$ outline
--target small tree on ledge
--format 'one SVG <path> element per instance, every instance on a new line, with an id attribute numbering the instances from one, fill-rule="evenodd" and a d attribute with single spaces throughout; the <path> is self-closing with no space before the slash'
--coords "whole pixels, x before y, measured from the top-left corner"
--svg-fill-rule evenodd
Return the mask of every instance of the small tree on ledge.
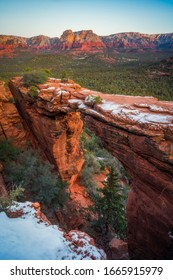
<path id="1" fill-rule="evenodd" d="M 95 198 L 94 204 L 91 208 L 92 211 L 97 214 L 98 218 L 95 225 L 101 229 L 103 234 L 107 236 L 112 232 L 116 233 L 118 237 L 124 239 L 126 236 L 127 227 L 126 224 L 125 198 L 125 192 L 120 181 L 120 178 L 118 172 L 112 167 L 111 167 L 106 179 L 103 183 L 104 186 L 103 189 L 99 189 L 98 195 Z"/>
<path id="2" fill-rule="evenodd" d="M 88 95 L 85 99 L 85 104 L 89 106 L 94 106 L 95 104 L 99 104 L 103 103 L 103 100 L 100 96 L 96 95 Z"/>

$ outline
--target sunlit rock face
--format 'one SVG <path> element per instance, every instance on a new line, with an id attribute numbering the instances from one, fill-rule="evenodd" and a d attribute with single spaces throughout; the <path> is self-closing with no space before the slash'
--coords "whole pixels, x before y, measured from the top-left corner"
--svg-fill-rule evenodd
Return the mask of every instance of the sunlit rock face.
<path id="1" fill-rule="evenodd" d="M 108 95 L 83 88 L 71 81 L 64 83 L 57 79 L 49 79 L 46 84 L 38 86 L 39 91 L 37 99 L 34 100 L 29 96 L 27 88 L 23 87 L 21 78 L 14 78 L 9 84 L 11 90 L 17 101 L 17 107 L 29 130 L 49 159 L 56 164 L 62 178 L 68 179 L 70 182 L 74 182 L 80 172 L 83 162 L 82 151 L 80 150 L 79 139 L 82 128 L 81 114 L 84 119 L 88 127 L 96 133 L 102 140 L 105 147 L 122 162 L 130 177 L 131 187 L 127 204 L 128 238 L 129 253 L 131 258 L 161 259 L 172 258 L 172 234 L 173 222 L 172 218 L 173 204 L 173 103 L 169 102 L 159 101 L 155 98 L 149 97 Z M 101 103 L 88 103 L 86 97 L 90 95 L 95 96 L 99 96 L 103 99 Z"/>
<path id="2" fill-rule="evenodd" d="M 75 36 L 72 30 L 68 30 L 64 31 L 60 39 L 60 45 L 59 45 L 61 49 L 62 47 L 63 51 L 64 49 L 68 49 L 68 50 L 72 48 L 73 44 L 73 43 Z"/>
<path id="3" fill-rule="evenodd" d="M 23 125 L 23 121 L 20 116 L 14 104 L 14 99 L 10 92 L 3 81 L 0 81 L 0 140 L 8 139 L 12 140 L 14 145 L 18 146 L 22 146 L 26 144 L 27 138 L 27 136 Z"/>
<path id="4" fill-rule="evenodd" d="M 99 36 L 92 32 L 94 31 L 90 30 L 85 30 L 77 32 L 73 32 L 72 30 L 65 30 L 60 39 L 60 42 L 59 47 L 64 50 L 65 49 L 69 50 L 73 48 L 75 49 L 75 48 L 87 51 L 93 48 L 104 48 L 105 46 L 103 42 L 101 40 Z"/>

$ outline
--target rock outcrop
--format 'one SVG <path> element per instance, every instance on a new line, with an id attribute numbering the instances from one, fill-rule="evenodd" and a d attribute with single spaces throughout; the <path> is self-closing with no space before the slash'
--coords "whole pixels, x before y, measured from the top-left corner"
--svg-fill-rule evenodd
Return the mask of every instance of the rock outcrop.
<path id="1" fill-rule="evenodd" d="M 75 36 L 72 30 L 69 29 L 69 30 L 64 31 L 60 39 L 60 49 L 61 47 L 64 51 L 64 49 L 68 49 L 68 50 L 72 48 Z"/>
<path id="2" fill-rule="evenodd" d="M 53 39 L 55 38 L 49 38 L 48 36 L 40 35 L 39 36 L 35 36 L 28 39 L 27 38 L 26 44 L 27 42 L 27 47 L 32 49 L 41 50 L 51 50 L 52 48 L 56 48 L 59 41 L 59 39 L 57 38 Z"/>
<path id="3" fill-rule="evenodd" d="M 109 245 L 111 252 L 111 259 L 116 260 L 116 259 L 119 260 L 127 260 L 129 258 L 128 253 L 128 246 L 127 242 L 123 242 L 125 241 L 119 239 L 115 237 L 116 238 L 114 238 L 110 241 Z"/>
<path id="4" fill-rule="evenodd" d="M 71 49 L 75 48 L 87 51 L 93 48 L 104 48 L 105 46 L 104 44 L 99 37 L 99 36 L 94 33 L 93 32 L 92 30 L 88 30 L 76 32 L 72 33 L 74 32 L 71 30 L 66 30 L 62 35 L 60 39 L 60 43 L 59 47 L 63 49 Z"/>
<path id="5" fill-rule="evenodd" d="M 56 50 L 58 47 L 59 41 L 59 37 L 51 38 L 47 36 L 41 35 L 28 38 L 16 36 L 0 35 L 0 55 L 6 54 L 7 56 L 9 52 L 10 53 L 14 53 L 16 49 L 29 50 L 27 49 L 36 50 Z"/>
<path id="6" fill-rule="evenodd" d="M 5 83 L 1 81 L 0 82 L 0 138 L 1 140 L 6 139 L 10 139 L 12 140 L 14 145 L 18 146 L 22 147 L 21 146 L 25 145 L 28 137 L 26 134 L 23 124 L 23 122 L 14 104 L 14 99 L 7 87 L 5 87 Z"/>
<path id="7" fill-rule="evenodd" d="M 173 33 L 165 34 L 151 34 L 153 35 L 138 33 L 140 32 L 126 32 L 124 33 L 119 33 L 108 36 L 105 36 L 101 37 L 102 40 L 106 46 L 106 47 L 120 49 L 118 48 L 125 49 L 171 49 L 173 46 Z"/>
<path id="8" fill-rule="evenodd" d="M 87 125 L 87 126 L 97 134 L 101 138 L 104 145 L 109 151 L 121 161 L 129 174 L 131 182 L 131 187 L 127 203 L 128 239 L 128 243 L 130 258 L 163 259 L 169 259 L 173 258 L 173 243 L 172 239 L 173 223 L 172 217 L 173 207 L 173 103 L 160 101 L 151 97 L 107 95 L 82 88 L 71 81 L 64 83 L 57 79 L 49 79 L 47 84 L 39 86 L 38 98 L 34 100 L 29 96 L 28 89 L 22 86 L 21 78 L 15 78 L 10 81 L 9 86 L 17 102 L 17 107 L 21 115 L 27 124 L 29 129 L 40 144 L 40 146 L 50 160 L 56 163 L 62 178 L 74 181 L 80 171 L 83 161 L 82 154 L 79 148 L 79 137 L 82 130 L 82 122 L 80 116 L 81 113 Z M 85 98 L 89 95 L 98 95 L 104 99 L 100 104 L 85 102 Z"/>
<path id="9" fill-rule="evenodd" d="M 65 90 L 65 85 L 55 80 L 50 79 L 47 84 L 40 86 L 39 89 L 38 99 L 32 98 L 29 93 L 29 89 L 23 86 L 21 78 L 15 78 L 10 81 L 9 84 L 10 89 L 16 101 L 16 105 L 21 116 L 25 122 L 27 129 L 43 152 L 51 163 L 56 165 L 62 179 L 68 181 L 69 183 L 73 183 L 77 177 L 83 165 L 83 154 L 79 143 L 83 125 L 79 112 L 75 112 L 67 106 L 67 102 L 71 94 L 70 90 L 81 88 L 73 83 L 68 85 L 70 91 Z"/>

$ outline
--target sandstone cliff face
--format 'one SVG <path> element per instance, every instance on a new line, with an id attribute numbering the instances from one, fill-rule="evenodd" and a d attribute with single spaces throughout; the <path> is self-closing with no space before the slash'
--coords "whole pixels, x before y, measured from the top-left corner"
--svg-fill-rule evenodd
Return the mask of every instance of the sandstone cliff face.
<path id="1" fill-rule="evenodd" d="M 11 139 L 16 146 L 22 146 L 26 144 L 27 139 L 25 130 L 23 126 L 23 122 L 15 106 L 12 102 L 13 102 L 13 99 L 11 94 L 7 87 L 6 88 L 4 82 L 0 81 L 0 139 Z"/>
<path id="2" fill-rule="evenodd" d="M 29 94 L 29 90 L 22 85 L 21 78 L 16 78 L 10 81 L 9 86 L 12 93 L 16 100 L 16 105 L 21 115 L 25 122 L 27 129 L 32 135 L 33 138 L 37 143 L 51 163 L 56 165 L 62 179 L 66 180 L 71 183 L 73 183 L 77 177 L 83 165 L 83 155 L 79 145 L 80 135 L 82 131 L 83 123 L 80 117 L 80 113 L 72 111 L 67 106 L 67 101 L 71 93 L 62 89 L 64 85 L 60 83 L 60 79 L 58 82 L 51 80 L 45 85 L 40 86 L 40 92 L 37 100 L 34 100 Z"/>
<path id="3" fill-rule="evenodd" d="M 13 100 L 12 96 L 10 92 L 3 81 L 0 81 L 0 141 L 3 140 L 7 139 L 12 140 L 13 144 L 16 146 L 21 147 L 25 145 L 26 145 L 28 134 L 27 136 L 24 128 L 23 123 L 23 122 L 15 106 L 12 102 Z M 0 197 L 5 197 L 8 195 L 2 174 L 3 169 L 3 165 L 0 161 Z"/>
<path id="4" fill-rule="evenodd" d="M 64 49 L 68 49 L 68 50 L 72 48 L 73 43 L 75 36 L 72 30 L 67 30 L 65 31 L 64 31 L 60 39 L 60 49 L 61 47 L 64 51 Z"/>
<path id="5" fill-rule="evenodd" d="M 41 35 L 39 36 L 32 37 L 27 40 L 27 46 L 34 49 L 50 49 L 51 47 L 51 45 L 50 38 L 46 36 Z"/>
<path id="6" fill-rule="evenodd" d="M 173 227 L 172 213 L 173 209 L 173 111 L 173 103 L 165 102 L 159 102 L 153 98 L 118 97 L 114 96 L 111 102 L 108 101 L 91 109 L 84 107 L 83 109 L 84 118 L 89 128 L 93 130 L 96 134 L 100 136 L 106 148 L 122 162 L 130 176 L 131 182 L 131 188 L 128 199 L 127 206 L 127 217 L 129 234 L 128 235 L 128 242 L 130 257 L 140 259 L 146 258 L 151 259 L 164 259 L 173 257 L 172 231 Z M 109 96 L 102 96 L 107 99 L 111 100 Z"/>
<path id="7" fill-rule="evenodd" d="M 73 183 L 81 168 L 83 161 L 82 154 L 79 147 L 79 137 L 82 130 L 82 122 L 80 116 L 81 113 L 86 122 L 87 126 L 100 136 L 106 148 L 122 162 L 130 176 L 131 186 L 127 204 L 127 217 L 129 234 L 128 239 L 129 252 L 131 258 L 137 258 L 160 259 L 173 258 L 173 245 L 172 240 L 173 222 L 172 218 L 173 206 L 173 102 L 160 102 L 156 98 L 146 97 L 118 96 L 107 95 L 85 89 L 71 81 L 64 83 L 56 79 L 49 79 L 47 84 L 39 86 L 39 90 L 38 98 L 34 101 L 29 95 L 27 89 L 22 86 L 21 78 L 16 78 L 11 80 L 9 85 L 11 90 L 17 101 L 17 106 L 30 131 L 40 144 L 40 146 L 50 160 L 56 164 L 60 173 L 63 178 Z M 105 100 L 102 104 L 90 104 L 84 100 L 90 94 L 99 95 Z"/>
<path id="8" fill-rule="evenodd" d="M 17 47 L 23 47 L 23 48 L 27 47 L 27 43 L 26 38 L 17 36 L 0 35 L 0 49 L 6 48 L 11 49 L 13 49 Z"/>
<path id="9" fill-rule="evenodd" d="M 66 30 L 63 34 L 60 39 L 60 48 L 64 49 L 68 49 L 77 48 L 83 50 L 88 50 L 92 48 L 104 48 L 105 46 L 104 44 L 99 37 L 91 30 L 90 30 L 75 32 L 73 34 L 72 30 Z"/>

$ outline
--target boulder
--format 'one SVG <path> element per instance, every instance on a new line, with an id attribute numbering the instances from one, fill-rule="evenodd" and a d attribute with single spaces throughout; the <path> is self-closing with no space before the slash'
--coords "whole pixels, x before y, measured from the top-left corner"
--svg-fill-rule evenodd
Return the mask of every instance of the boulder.
<path id="1" fill-rule="evenodd" d="M 110 241 L 109 245 L 111 252 L 111 258 L 115 260 L 125 260 L 129 258 L 128 253 L 128 246 L 127 242 L 123 242 L 125 241 L 119 239 L 115 237 L 116 238 L 114 238 Z"/>

